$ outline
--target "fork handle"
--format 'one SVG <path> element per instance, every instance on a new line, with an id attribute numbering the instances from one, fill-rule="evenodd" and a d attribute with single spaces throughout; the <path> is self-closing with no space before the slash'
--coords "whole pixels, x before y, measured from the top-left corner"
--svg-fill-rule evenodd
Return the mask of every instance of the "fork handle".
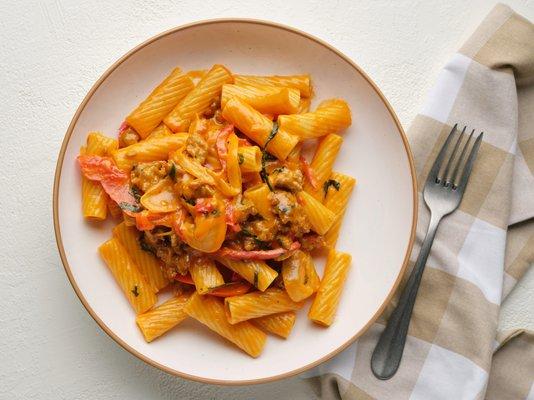
<path id="1" fill-rule="evenodd" d="M 399 302 L 390 317 L 384 330 L 381 335 L 372 355 L 371 362 L 371 368 L 375 376 L 380 379 L 385 380 L 391 378 L 396 372 L 400 364 L 412 313 L 422 276 L 426 263 L 437 229 L 442 217 L 432 214 L 427 233 L 421 247 L 419 255 L 405 287 L 400 297 Z"/>

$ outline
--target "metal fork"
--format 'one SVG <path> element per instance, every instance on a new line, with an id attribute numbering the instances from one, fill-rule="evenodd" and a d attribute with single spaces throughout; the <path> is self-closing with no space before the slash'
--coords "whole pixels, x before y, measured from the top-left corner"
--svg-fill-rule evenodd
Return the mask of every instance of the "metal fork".
<path id="1" fill-rule="evenodd" d="M 483 136 L 483 132 L 478 135 L 469 152 L 468 152 L 475 130 L 473 129 L 466 142 L 461 147 L 466 127 L 464 127 L 455 142 L 452 152 L 448 155 L 448 150 L 458 130 L 456 124 L 452 129 L 441 149 L 428 175 L 424 188 L 424 200 L 431 213 L 429 226 L 417 260 L 397 305 L 378 341 L 371 358 L 371 366 L 373 373 L 377 378 L 385 380 L 390 378 L 396 373 L 402 357 L 412 312 L 423 273 L 430 250 L 439 224 L 443 218 L 457 209 L 460 204 L 468 182 Z M 462 147 L 459 156 L 458 151 Z"/>

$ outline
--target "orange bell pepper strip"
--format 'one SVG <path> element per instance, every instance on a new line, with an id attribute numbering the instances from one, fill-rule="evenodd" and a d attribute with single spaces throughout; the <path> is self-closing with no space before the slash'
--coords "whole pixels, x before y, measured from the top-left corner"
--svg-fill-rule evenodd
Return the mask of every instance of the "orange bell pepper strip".
<path id="1" fill-rule="evenodd" d="M 212 289 L 207 293 L 210 295 L 220 297 L 228 297 L 245 294 L 250 290 L 252 286 L 248 282 L 240 281 L 238 282 L 234 282 L 226 283 L 222 285 Z"/>
<path id="2" fill-rule="evenodd" d="M 173 227 L 174 219 L 174 214 L 168 213 L 154 213 L 144 210 L 140 212 L 133 215 L 135 219 L 137 229 L 141 231 L 150 230 L 154 229 L 156 226 L 160 226 Z"/>

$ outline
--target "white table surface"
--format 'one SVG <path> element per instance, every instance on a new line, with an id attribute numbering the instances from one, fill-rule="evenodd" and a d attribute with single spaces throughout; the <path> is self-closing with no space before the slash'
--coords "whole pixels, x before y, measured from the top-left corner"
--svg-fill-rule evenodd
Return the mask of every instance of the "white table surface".
<path id="1" fill-rule="evenodd" d="M 224 388 L 204 385 L 169 376 L 135 358 L 109 339 L 83 308 L 67 280 L 57 253 L 52 224 L 52 184 L 56 159 L 64 133 L 75 110 L 95 80 L 123 53 L 153 35 L 172 27 L 197 20 L 221 17 L 249 17 L 270 20 L 294 26 L 324 39 L 354 59 L 380 86 L 406 128 L 418 111 L 441 66 L 468 37 L 494 5 L 494 1 L 389 1 L 385 0 L 365 1 L 223 1 L 219 0 L 189 1 L 156 0 L 139 2 L 124 0 L 114 2 L 63 0 L 21 1 L 0 1 L 0 119 L 2 130 L 0 142 L 0 201 L 3 218 L 0 235 L 3 257 L 0 268 L 0 399 L 186 399 L 209 398 L 226 399 L 311 398 L 311 393 L 301 392 L 298 396 L 280 392 L 277 384 L 240 388 Z M 504 304 L 501 326 L 509 328 L 522 327 L 534 329 L 534 274 L 532 270 Z M 534 16 L 534 0 L 514 0 L 508 2 L 514 9 L 532 20 Z M 300 381 L 292 379 L 296 391 Z"/>

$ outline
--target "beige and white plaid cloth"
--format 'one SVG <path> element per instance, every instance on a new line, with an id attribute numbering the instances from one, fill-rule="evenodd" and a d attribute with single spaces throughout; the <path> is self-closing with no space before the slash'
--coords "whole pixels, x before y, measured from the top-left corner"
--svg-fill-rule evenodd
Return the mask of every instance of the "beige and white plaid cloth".
<path id="1" fill-rule="evenodd" d="M 534 335 L 523 331 L 497 332 L 500 304 L 534 260 L 534 25 L 503 5 L 498 5 L 464 45 L 443 68 L 422 111 L 415 119 L 408 132 L 418 173 L 420 203 L 417 242 L 412 255 L 415 261 L 429 220 L 429 214 L 421 195 L 422 186 L 442 144 L 455 122 L 484 132 L 484 139 L 461 206 L 440 225 L 426 268 L 415 307 L 402 362 L 397 374 L 389 381 L 380 381 L 373 376 L 370 369 L 370 357 L 386 319 L 395 301 L 376 324 L 352 346 L 332 360 L 301 376 L 317 397 L 325 400 L 340 399 L 358 400 L 375 399 L 491 399 L 534 399 Z M 300 398 L 300 393 L 290 398 Z"/>

